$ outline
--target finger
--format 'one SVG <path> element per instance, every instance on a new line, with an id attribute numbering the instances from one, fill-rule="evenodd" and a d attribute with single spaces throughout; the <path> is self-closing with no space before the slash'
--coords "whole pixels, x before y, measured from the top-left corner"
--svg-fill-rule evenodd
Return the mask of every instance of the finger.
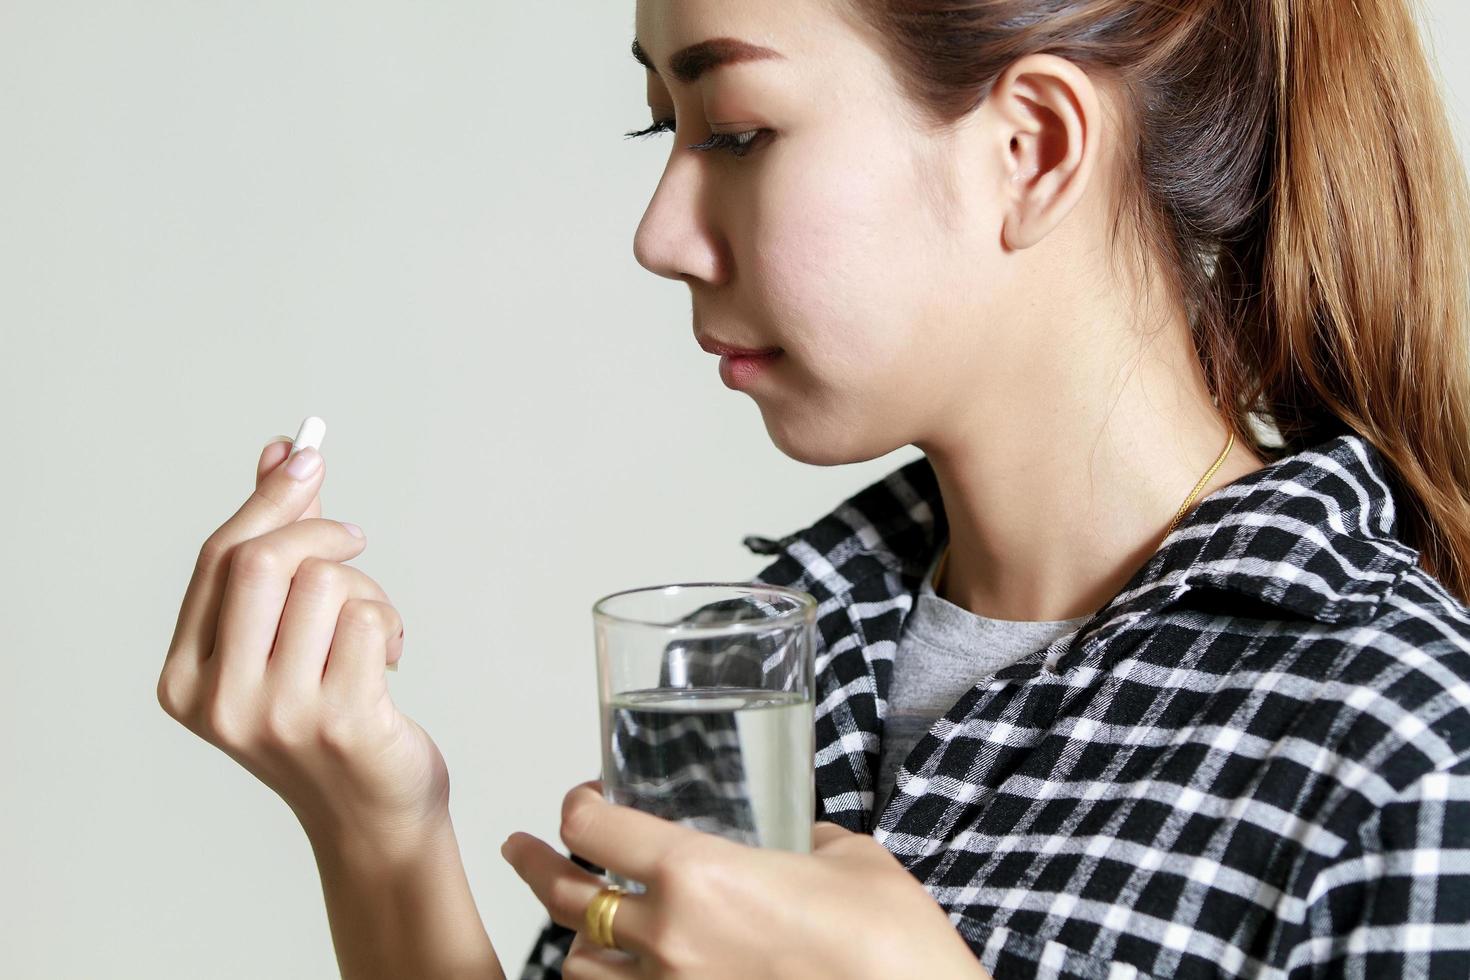
<path id="1" fill-rule="evenodd" d="M 589 938 L 585 932 L 577 932 L 562 965 L 562 976 L 568 980 L 637 980 L 643 976 L 638 967 L 638 959 L 629 952 L 603 947 Z"/>
<path id="2" fill-rule="evenodd" d="M 257 466 L 256 485 L 259 486 L 264 477 L 288 457 L 293 440 L 291 436 L 279 435 L 267 445 L 263 451 Z M 321 496 L 319 491 L 299 519 L 311 519 L 321 516 Z"/>
<path id="3" fill-rule="evenodd" d="M 386 690 L 385 653 L 391 638 L 398 635 L 401 625 L 399 612 L 390 603 L 360 598 L 350 598 L 342 605 L 321 681 L 323 692 L 338 704 L 366 703 L 369 697 L 380 695 Z"/>
<path id="4" fill-rule="evenodd" d="M 333 520 L 313 519 L 292 523 L 237 546 L 229 564 L 226 587 L 220 605 L 218 626 L 209 660 L 218 671 L 220 684 L 257 683 L 265 672 L 294 575 L 309 556 L 341 562 L 361 553 L 366 541 L 351 534 L 343 525 Z"/>
<path id="5" fill-rule="evenodd" d="M 591 874 L 533 835 L 518 832 L 512 834 L 502 846 L 501 854 L 531 889 L 552 920 L 570 929 L 581 931 L 587 928 L 585 912 L 592 899 L 607 883 L 602 877 Z M 655 900 L 646 894 L 623 894 L 613 919 L 613 937 L 619 947 L 636 955 L 648 951 L 649 921 L 648 901 Z"/>
<path id="6" fill-rule="evenodd" d="M 174 633 L 165 662 L 165 673 L 174 672 L 187 668 L 192 674 L 207 655 L 203 638 L 212 637 L 216 628 L 219 588 L 212 580 L 224 574 L 216 562 L 206 562 L 202 551 L 196 564 L 176 621 Z M 256 482 L 257 488 L 266 475 L 284 460 L 292 440 L 290 436 L 277 436 L 263 448 L 257 463 Z"/>
<path id="7" fill-rule="evenodd" d="M 226 586 L 233 551 L 242 543 L 297 520 L 305 513 L 324 477 L 325 465 L 322 461 L 311 474 L 299 482 L 279 464 L 264 477 L 244 505 L 206 540 L 201 549 L 181 607 L 169 653 L 170 658 L 181 657 L 197 664 L 206 658 L 217 633 L 221 602 Z"/>
<path id="8" fill-rule="evenodd" d="M 813 826 L 813 849 L 818 850 L 839 840 L 853 835 L 851 831 L 835 823 L 827 821 L 818 821 Z"/>
<path id="9" fill-rule="evenodd" d="M 258 487 L 266 475 L 277 467 L 288 455 L 292 441 L 290 436 L 278 435 L 268 443 L 263 449 L 257 464 L 256 479 L 255 483 Z"/>
<path id="10" fill-rule="evenodd" d="M 289 590 L 266 668 L 267 683 L 272 690 L 314 697 L 319 693 L 344 603 L 356 599 L 388 603 L 388 598 L 381 586 L 359 568 L 311 555 L 302 560 L 289 584 Z"/>
<path id="11" fill-rule="evenodd" d="M 569 850 L 606 869 L 638 881 L 647 882 L 656 876 L 656 868 L 674 847 L 698 842 L 711 848 L 739 846 L 724 838 L 696 830 L 633 808 L 608 802 L 586 782 L 573 788 L 564 799 L 560 835 Z"/>
<path id="12" fill-rule="evenodd" d="M 274 441 L 262 450 L 258 471 L 270 460 L 274 463 L 258 480 L 255 489 L 233 516 L 211 536 L 211 543 L 218 552 L 227 552 L 231 546 L 261 535 L 290 522 L 302 515 L 321 487 L 326 468 L 322 454 L 315 447 L 307 446 L 288 456 L 282 453 L 280 442 Z"/>

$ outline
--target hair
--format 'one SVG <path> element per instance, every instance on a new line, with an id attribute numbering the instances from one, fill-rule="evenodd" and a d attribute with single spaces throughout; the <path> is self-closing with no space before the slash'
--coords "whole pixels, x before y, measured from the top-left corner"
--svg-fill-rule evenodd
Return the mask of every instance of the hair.
<path id="1" fill-rule="evenodd" d="M 1108 84 L 1130 138 L 1119 141 L 1112 243 L 1151 282 L 1156 275 L 1189 318 L 1193 340 L 1218 411 L 1230 429 L 1268 462 L 1351 430 L 1373 444 L 1390 467 L 1400 540 L 1419 551 L 1419 563 L 1462 601 L 1470 602 L 1470 367 L 1466 335 L 1470 214 L 1465 173 L 1409 0 L 843 0 L 880 39 L 908 100 L 933 127 L 949 127 L 980 105 L 1005 67 L 1029 53 L 1056 54 Z"/>

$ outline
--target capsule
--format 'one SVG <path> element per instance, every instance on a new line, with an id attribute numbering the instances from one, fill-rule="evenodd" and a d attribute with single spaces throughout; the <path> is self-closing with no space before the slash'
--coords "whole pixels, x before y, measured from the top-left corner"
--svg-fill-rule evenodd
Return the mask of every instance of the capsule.
<path id="1" fill-rule="evenodd" d="M 293 455 L 301 449 L 310 446 L 319 450 L 325 434 L 325 422 L 318 416 L 309 416 L 302 421 L 288 457 Z"/>

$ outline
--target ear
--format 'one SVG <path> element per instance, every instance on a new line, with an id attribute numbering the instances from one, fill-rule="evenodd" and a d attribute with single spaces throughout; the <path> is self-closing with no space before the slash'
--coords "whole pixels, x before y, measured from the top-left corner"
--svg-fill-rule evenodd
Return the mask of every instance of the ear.
<path id="1" fill-rule="evenodd" d="M 1003 187 L 1005 198 L 1003 240 L 1010 248 L 1024 249 L 1040 241 L 1063 220 L 1081 197 L 1090 180 L 1101 143 L 1102 114 L 1099 94 L 1088 76 L 1071 61 L 1049 54 L 1032 54 L 1014 61 L 998 78 L 986 100 L 1002 124 L 996 134 L 1004 146 Z"/>

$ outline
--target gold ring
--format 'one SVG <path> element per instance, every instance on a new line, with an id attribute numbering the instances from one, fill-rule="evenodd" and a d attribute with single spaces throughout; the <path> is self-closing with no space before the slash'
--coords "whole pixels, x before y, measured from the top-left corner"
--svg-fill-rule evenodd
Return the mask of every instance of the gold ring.
<path id="1" fill-rule="evenodd" d="M 622 895 L 626 893 L 624 889 L 617 885 L 607 885 L 600 889 L 589 902 L 585 913 L 586 933 L 591 940 L 606 948 L 619 949 L 612 932 L 612 922 Z"/>

